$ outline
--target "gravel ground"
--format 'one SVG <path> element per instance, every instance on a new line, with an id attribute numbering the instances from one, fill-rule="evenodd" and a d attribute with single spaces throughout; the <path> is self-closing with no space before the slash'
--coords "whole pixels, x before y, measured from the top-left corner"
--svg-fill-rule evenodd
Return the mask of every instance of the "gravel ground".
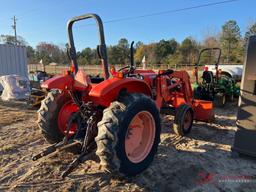
<path id="1" fill-rule="evenodd" d="M 205 123 L 195 122 L 191 132 L 187 137 L 180 137 L 174 134 L 171 129 L 172 117 L 163 115 L 161 141 L 158 152 L 153 162 L 149 168 L 141 174 L 133 178 L 123 178 L 119 176 L 102 172 L 99 168 L 98 160 L 96 156 L 81 165 L 64 180 L 60 179 L 60 174 L 75 157 L 72 153 L 62 152 L 54 156 L 45 158 L 36 162 L 31 161 L 32 154 L 49 145 L 44 141 L 36 124 L 37 117 L 36 110 L 27 109 L 26 105 L 22 103 L 7 103 L 0 101 L 0 191 L 173 191 L 177 192 L 182 191 L 247 191 L 255 191 L 256 187 L 256 180 L 251 179 L 255 177 L 256 169 L 256 161 L 247 157 L 232 158 L 230 150 L 233 143 L 234 134 L 236 130 L 235 122 L 237 109 L 237 103 L 228 104 L 224 109 L 216 109 L 216 119 L 214 123 L 209 124 Z"/>

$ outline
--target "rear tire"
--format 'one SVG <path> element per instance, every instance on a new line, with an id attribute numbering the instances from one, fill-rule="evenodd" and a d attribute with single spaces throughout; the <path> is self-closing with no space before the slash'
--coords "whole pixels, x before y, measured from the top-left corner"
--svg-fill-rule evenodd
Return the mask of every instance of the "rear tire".
<path id="1" fill-rule="evenodd" d="M 173 129 L 175 133 L 176 134 L 182 136 L 183 136 L 189 133 L 191 130 L 193 123 L 193 112 L 192 107 L 186 104 L 181 104 L 177 109 L 174 120 Z"/>
<path id="2" fill-rule="evenodd" d="M 95 139 L 97 144 L 97 149 L 96 154 L 99 156 L 101 165 L 111 172 L 119 171 L 121 173 L 127 176 L 133 176 L 140 173 L 148 167 L 153 160 L 155 154 L 156 154 L 160 139 L 161 125 L 159 112 L 154 102 L 148 97 L 142 94 L 130 94 L 123 97 L 118 101 L 113 102 L 109 107 L 104 110 L 102 119 L 98 124 L 98 135 Z M 136 149 L 129 154 L 128 151 L 128 143 L 131 138 Z M 146 119 L 141 123 L 143 121 L 135 121 L 138 125 L 133 124 L 135 118 L 140 118 L 145 117 L 139 115 L 145 115 Z M 153 132 L 150 132 L 152 125 L 154 125 Z M 138 153 L 141 148 L 142 153 Z M 132 153 L 137 150 L 137 154 Z M 151 123 L 147 124 L 149 120 Z M 136 135 L 132 132 L 138 133 Z M 140 156 L 145 153 L 143 157 Z M 136 159 L 136 157 L 142 157 L 140 158 Z M 133 129 L 131 125 L 134 125 Z M 143 128 L 147 126 L 147 129 Z"/>
<path id="3" fill-rule="evenodd" d="M 234 94 L 232 92 L 231 95 L 229 97 L 229 101 L 234 102 Z"/>
<path id="4" fill-rule="evenodd" d="M 223 93 L 218 93 L 215 95 L 214 102 L 215 106 L 220 107 L 224 107 L 226 103 L 226 99 L 227 99 L 225 94 Z"/>
<path id="5" fill-rule="evenodd" d="M 65 95 L 58 90 L 52 90 L 52 91 L 48 93 L 47 97 L 42 101 L 40 109 L 38 111 L 38 125 L 41 130 L 44 137 L 49 143 L 54 143 L 59 142 L 63 139 L 64 135 L 60 130 L 58 126 L 58 115 L 61 108 L 64 104 L 70 100 L 70 97 L 67 95 Z"/>

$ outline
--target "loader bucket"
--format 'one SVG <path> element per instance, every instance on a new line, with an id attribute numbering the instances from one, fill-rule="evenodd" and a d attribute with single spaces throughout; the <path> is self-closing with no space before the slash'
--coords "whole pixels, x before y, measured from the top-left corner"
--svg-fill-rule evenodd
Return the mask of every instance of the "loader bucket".
<path id="1" fill-rule="evenodd" d="M 214 114 L 213 105 L 212 101 L 200 100 L 195 99 L 193 103 L 194 117 L 194 119 L 198 121 L 209 122 L 213 120 L 214 118 Z"/>

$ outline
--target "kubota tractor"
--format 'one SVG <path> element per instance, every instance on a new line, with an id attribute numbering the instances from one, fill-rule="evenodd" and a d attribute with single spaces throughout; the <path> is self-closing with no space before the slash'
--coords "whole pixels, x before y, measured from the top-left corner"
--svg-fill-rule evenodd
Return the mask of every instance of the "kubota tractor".
<path id="1" fill-rule="evenodd" d="M 133 48 L 131 45 L 131 65 L 122 68 L 117 70 L 113 67 L 109 70 L 103 27 L 100 17 L 94 14 L 88 14 L 71 19 L 68 23 L 68 27 L 69 45 L 68 52 L 71 62 L 71 69 L 64 75 L 54 77 L 44 82 L 42 87 L 50 91 L 48 95 L 42 102 L 40 110 L 38 112 L 38 124 L 44 136 L 49 143 L 54 144 L 33 157 L 33 161 L 54 152 L 69 148 L 73 151 L 78 152 L 79 156 L 69 165 L 67 169 L 61 176 L 65 178 L 79 163 L 84 161 L 90 155 L 96 153 L 100 160 L 102 167 L 109 171 L 118 171 L 128 176 L 136 175 L 146 169 L 152 161 L 158 147 L 160 141 L 161 125 L 160 112 L 175 115 L 174 125 L 173 127 L 176 134 L 184 135 L 190 132 L 194 120 L 204 121 L 208 121 L 213 118 L 212 101 L 194 100 L 192 96 L 193 94 L 188 73 L 185 71 L 161 70 L 157 72 L 150 70 L 144 70 L 136 69 L 133 60 Z M 98 27 L 100 43 L 97 48 L 98 54 L 102 64 L 104 73 L 104 78 L 94 78 L 78 68 L 76 56 L 76 52 L 73 39 L 72 27 L 75 22 L 90 18 L 95 19 Z"/>

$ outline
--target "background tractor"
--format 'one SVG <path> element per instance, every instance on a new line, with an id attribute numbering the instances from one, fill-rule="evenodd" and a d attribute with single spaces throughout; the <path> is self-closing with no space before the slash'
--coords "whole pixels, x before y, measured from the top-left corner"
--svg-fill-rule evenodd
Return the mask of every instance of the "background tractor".
<path id="1" fill-rule="evenodd" d="M 230 74 L 223 72 L 218 68 L 220 60 L 221 54 L 221 49 L 217 48 L 207 48 L 202 50 L 199 54 L 198 60 L 195 66 L 195 73 L 196 81 L 194 85 L 194 98 L 212 101 L 218 106 L 224 106 L 228 98 L 232 102 L 234 98 L 239 96 L 239 87 L 234 80 Z M 205 67 L 202 76 L 200 80 L 199 79 L 198 70 L 199 72 L 199 66 L 210 65 L 212 64 L 215 65 L 215 73 L 209 71 L 207 67 Z"/>
<path id="2" fill-rule="evenodd" d="M 96 153 L 99 157 L 101 166 L 109 171 L 118 171 L 128 176 L 136 175 L 146 169 L 152 161 L 159 145 L 161 128 L 160 112 L 175 115 L 174 124 L 174 132 L 180 135 L 184 135 L 190 132 L 194 120 L 205 121 L 210 121 L 213 117 L 212 102 L 193 99 L 193 94 L 188 73 L 185 71 L 161 70 L 157 72 L 150 70 L 144 70 L 136 69 L 133 59 L 133 42 L 131 46 L 131 64 L 118 70 L 113 67 L 109 68 L 103 28 L 102 22 L 99 16 L 94 14 L 88 14 L 71 19 L 68 23 L 68 33 L 69 41 L 68 52 L 71 62 L 71 69 L 64 75 L 56 76 L 46 81 L 42 84 L 43 88 L 48 90 L 49 94 L 42 102 L 41 107 L 38 112 L 38 124 L 44 136 L 48 142 L 53 144 L 33 157 L 33 161 L 51 153 L 65 149 L 70 148 L 69 150 L 79 153 L 78 157 L 68 166 L 67 170 L 63 172 L 62 177 L 67 176 L 77 165 L 85 160 L 89 156 Z M 73 24 L 78 21 L 91 18 L 95 19 L 98 27 L 100 43 L 97 47 L 98 54 L 103 68 L 103 78 L 90 76 L 78 68 L 72 30 Z"/>

